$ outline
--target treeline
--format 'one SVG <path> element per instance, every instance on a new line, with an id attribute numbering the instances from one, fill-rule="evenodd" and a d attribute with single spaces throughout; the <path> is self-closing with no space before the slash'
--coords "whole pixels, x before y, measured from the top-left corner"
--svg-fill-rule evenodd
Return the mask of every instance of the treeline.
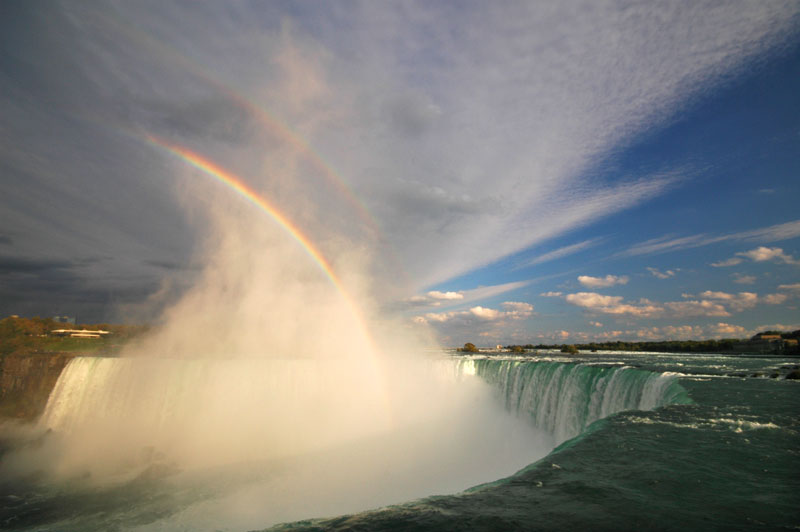
<path id="1" fill-rule="evenodd" d="M 109 349 L 120 346 L 129 340 L 145 332 L 149 327 L 145 325 L 101 324 L 74 324 L 58 322 L 51 318 L 24 318 L 13 316 L 0 320 L 0 355 L 17 354 L 32 354 L 65 351 L 85 351 L 90 352 Z M 50 335 L 51 331 L 59 329 L 108 330 L 111 334 L 106 337 L 89 339 L 85 338 L 55 337 Z"/>
<path id="2" fill-rule="evenodd" d="M 655 341 L 633 342 L 622 341 L 606 342 L 593 342 L 585 344 L 567 344 L 555 345 L 539 344 L 511 345 L 505 347 L 513 352 L 528 351 L 540 349 L 559 349 L 563 352 L 571 352 L 575 350 L 586 351 L 596 351 L 601 350 L 618 351 L 667 352 L 711 352 L 732 351 L 734 345 L 738 344 L 741 340 L 731 339 L 724 340 L 682 341 Z"/>
<path id="3" fill-rule="evenodd" d="M 800 340 L 800 329 L 791 332 L 771 331 L 766 331 L 760 332 L 753 336 L 750 340 L 755 340 L 763 336 L 772 336 L 779 335 L 783 340 L 789 339 L 793 339 Z"/>
<path id="4" fill-rule="evenodd" d="M 510 345 L 505 347 L 513 352 L 521 352 L 539 349 L 559 349 L 563 352 L 572 352 L 576 349 L 583 351 L 596 351 L 601 350 L 624 351 L 661 352 L 687 352 L 706 353 L 734 351 L 738 345 L 748 340 L 742 339 L 712 339 L 708 340 L 699 340 L 642 341 L 636 342 L 624 341 L 594 342 L 582 344 L 570 344 L 552 345 L 540 344 Z M 783 340 L 794 339 L 800 339 L 800 329 L 792 332 L 764 331 L 753 336 L 750 340 L 757 340 L 764 336 L 780 336 Z"/>
<path id="5" fill-rule="evenodd" d="M 677 341 L 660 341 L 626 342 L 622 341 L 584 344 L 577 344 L 576 347 L 581 350 L 606 350 L 629 351 L 662 352 L 693 352 L 700 353 L 733 351 L 735 346 L 741 341 L 737 339 L 723 339 L 721 340 L 711 340 L 693 341 L 689 340 Z"/>

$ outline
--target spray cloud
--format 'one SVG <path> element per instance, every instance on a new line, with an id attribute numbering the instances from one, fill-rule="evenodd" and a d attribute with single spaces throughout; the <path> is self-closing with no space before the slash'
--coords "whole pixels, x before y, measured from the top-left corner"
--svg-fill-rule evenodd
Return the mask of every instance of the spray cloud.
<path id="1" fill-rule="evenodd" d="M 57 482 L 94 486 L 115 485 L 155 476 L 174 486 L 214 485 L 213 495 L 174 511 L 166 526 L 261 526 L 283 520 L 358 510 L 431 494 L 453 491 L 509 474 L 544 453 L 552 442 L 506 415 L 478 379 L 459 378 L 451 364 L 423 354 L 428 343 L 374 310 L 379 306 L 370 295 L 382 281 L 374 277 L 374 233 L 342 230 L 354 218 L 304 172 L 310 171 L 302 153 L 294 149 L 254 152 L 253 147 L 272 138 L 268 133 L 234 148 L 205 143 L 203 149 L 229 161 L 239 175 L 247 177 L 252 196 L 267 198 L 283 224 L 260 203 L 247 201 L 231 187 L 209 178 L 210 172 L 173 158 L 169 167 L 176 177 L 181 202 L 205 235 L 195 260 L 204 266 L 189 290 L 165 310 L 155 330 L 116 359 L 76 359 L 63 374 L 40 423 L 55 434 L 42 448 L 21 453 L 7 472 L 24 474 L 27 463 L 46 468 Z M 282 92 L 287 110 L 314 107 L 312 100 L 325 93 L 322 74 L 317 73 L 314 93 Z M 292 75 L 310 76 L 314 61 L 286 69 Z M 281 55 L 283 62 L 304 61 L 295 51 Z"/>

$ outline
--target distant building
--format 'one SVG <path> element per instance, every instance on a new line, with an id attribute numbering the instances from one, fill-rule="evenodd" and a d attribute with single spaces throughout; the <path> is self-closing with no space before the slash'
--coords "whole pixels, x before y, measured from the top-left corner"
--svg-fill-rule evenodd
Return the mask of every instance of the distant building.
<path id="1" fill-rule="evenodd" d="M 55 329 L 57 330 L 52 330 L 50 334 L 56 336 L 61 336 L 75 338 L 99 338 L 111 334 L 110 331 L 100 330 L 89 330 L 83 329 L 79 330 L 75 329 Z"/>
<path id="2" fill-rule="evenodd" d="M 739 342 L 733 346 L 733 351 L 741 353 L 778 354 L 796 354 L 798 351 L 798 341 L 795 339 L 785 339 L 776 334 L 759 334 L 746 341 Z"/>
<path id="3" fill-rule="evenodd" d="M 77 324 L 76 323 L 76 319 L 75 317 L 63 316 L 55 316 L 51 319 L 56 322 L 59 323 L 69 323 L 73 325 Z"/>

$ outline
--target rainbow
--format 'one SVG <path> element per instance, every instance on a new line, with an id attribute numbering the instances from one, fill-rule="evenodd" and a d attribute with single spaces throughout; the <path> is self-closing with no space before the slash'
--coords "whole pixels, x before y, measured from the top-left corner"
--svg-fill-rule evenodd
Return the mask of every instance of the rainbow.
<path id="1" fill-rule="evenodd" d="M 156 38 L 136 28 L 127 22 L 122 22 L 113 16 L 97 13 L 96 15 L 106 23 L 113 25 L 117 35 L 124 35 L 139 46 L 148 49 L 152 57 L 161 58 L 177 64 L 224 95 L 238 107 L 244 110 L 272 135 L 291 147 L 304 157 L 325 181 L 338 192 L 339 196 L 344 199 L 374 238 L 380 240 L 378 224 L 365 205 L 358 198 L 335 169 L 304 139 L 289 126 L 280 120 L 271 112 L 248 97 L 244 95 L 228 82 L 218 79 L 196 61 Z"/>
<path id="2" fill-rule="evenodd" d="M 215 179 L 232 190 L 267 214 L 296 240 L 349 302 L 349 298 L 329 263 L 308 238 L 284 215 L 265 198 L 259 194 L 239 177 L 217 165 L 208 159 L 186 148 L 168 142 L 149 133 L 145 138 L 151 144 L 179 158 L 190 165 Z"/>
<path id="3" fill-rule="evenodd" d="M 336 288 L 349 310 L 361 332 L 371 355 L 372 369 L 376 372 L 375 379 L 380 377 L 380 365 L 377 358 L 378 351 L 368 327 L 359 309 L 347 292 L 327 260 L 315 247 L 309 238 L 293 225 L 289 219 L 236 175 L 224 169 L 208 159 L 184 147 L 170 143 L 151 134 L 145 136 L 148 143 L 178 158 L 224 185 L 268 215 L 284 230 L 293 237 L 320 268 Z M 386 389 L 381 390 L 381 399 L 386 421 L 393 425 L 395 419 Z"/>
<path id="4" fill-rule="evenodd" d="M 113 14 L 99 12 L 94 15 L 113 27 L 117 35 L 126 38 L 132 45 L 144 48 L 151 57 L 158 58 L 162 61 L 176 64 L 222 94 L 256 121 L 265 130 L 298 153 L 315 171 L 313 177 L 322 180 L 334 190 L 361 222 L 362 226 L 374 245 L 379 246 L 388 257 L 393 264 L 401 264 L 394 250 L 383 237 L 378 224 L 366 206 L 352 190 L 331 163 L 327 161 L 313 146 L 291 127 L 262 105 L 236 88 L 230 81 L 221 79 L 197 60 L 188 56 L 160 39 L 139 29 L 128 21 L 123 21 Z M 404 282 L 408 281 L 406 271 L 398 270 Z"/>

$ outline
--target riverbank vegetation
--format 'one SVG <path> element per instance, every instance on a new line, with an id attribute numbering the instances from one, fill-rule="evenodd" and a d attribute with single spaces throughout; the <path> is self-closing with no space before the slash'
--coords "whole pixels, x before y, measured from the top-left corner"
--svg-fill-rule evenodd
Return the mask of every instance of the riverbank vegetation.
<path id="1" fill-rule="evenodd" d="M 101 324 L 74 324 L 57 322 L 51 318 L 25 318 L 13 316 L 0 320 L 0 356 L 13 355 L 30 355 L 60 353 L 105 354 L 113 353 L 133 338 L 142 334 L 149 328 L 143 325 Z M 82 330 L 105 331 L 109 333 L 98 338 L 72 337 L 68 334 L 56 335 L 52 332 L 56 330 Z"/>
<path id="2" fill-rule="evenodd" d="M 630 341 L 595 342 L 579 344 L 561 345 L 536 344 L 514 345 L 504 346 L 509 350 L 516 353 L 547 349 L 558 349 L 565 353 L 573 353 L 579 351 L 611 351 L 646 352 L 717 353 L 759 351 L 767 352 L 772 350 L 771 346 L 785 354 L 798 354 L 798 340 L 800 340 L 800 330 L 790 332 L 772 331 L 763 331 L 748 339 L 671 340 L 634 342 Z"/>

